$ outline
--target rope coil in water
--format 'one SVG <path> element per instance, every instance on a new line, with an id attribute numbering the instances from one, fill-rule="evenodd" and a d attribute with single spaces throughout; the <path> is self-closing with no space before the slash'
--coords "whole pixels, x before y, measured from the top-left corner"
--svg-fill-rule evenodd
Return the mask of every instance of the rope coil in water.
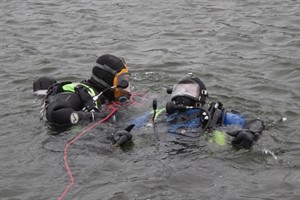
<path id="1" fill-rule="evenodd" d="M 63 191 L 58 199 L 58 200 L 62 200 L 66 195 L 69 190 L 74 184 L 75 181 L 67 161 L 69 149 L 71 145 L 84 135 L 84 134 L 93 129 L 100 124 L 106 121 L 110 118 L 117 112 L 118 108 L 113 108 L 111 112 L 106 117 L 99 121 L 89 126 L 83 130 L 74 138 L 67 143 L 64 149 L 64 164 L 66 168 L 66 170 L 70 179 L 70 183 L 69 185 L 65 187 L 64 191 Z"/>

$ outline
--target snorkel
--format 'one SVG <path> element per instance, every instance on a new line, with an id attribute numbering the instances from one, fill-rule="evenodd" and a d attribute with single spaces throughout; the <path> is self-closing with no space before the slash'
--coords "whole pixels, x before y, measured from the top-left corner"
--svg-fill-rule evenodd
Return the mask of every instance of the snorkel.
<path id="1" fill-rule="evenodd" d="M 153 113 L 152 122 L 154 124 L 155 117 L 156 117 L 157 103 L 157 99 L 155 99 L 157 98 L 153 99 L 152 105 L 153 109 Z"/>

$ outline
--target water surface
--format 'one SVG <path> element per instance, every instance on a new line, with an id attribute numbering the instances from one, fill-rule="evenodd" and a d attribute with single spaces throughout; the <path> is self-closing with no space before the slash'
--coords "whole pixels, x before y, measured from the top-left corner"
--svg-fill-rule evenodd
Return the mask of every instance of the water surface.
<path id="1" fill-rule="evenodd" d="M 210 94 L 210 101 L 221 101 L 229 108 L 258 116 L 266 122 L 266 129 L 260 139 L 250 151 L 246 150 L 236 151 L 231 146 L 221 147 L 200 138 L 192 143 L 174 143 L 171 136 L 150 126 L 143 129 L 135 129 L 132 149 L 125 150 L 111 148 L 108 136 L 116 129 L 108 124 L 102 125 L 91 131 L 71 146 L 68 160 L 76 183 L 69 191 L 65 199 L 112 200 L 122 199 L 151 200 L 241 199 L 296 200 L 300 198 L 300 147 L 299 125 L 300 89 L 300 34 L 299 1 L 294 0 L 242 1 L 235 0 L 149 1 L 130 0 L 126 1 L 113 0 L 91 1 L 87 0 L 75 1 L 29 1 L 1 0 L 1 13 L 0 91 L 1 121 L 0 147 L 1 153 L 0 196 L 2 200 L 15 199 L 57 199 L 70 182 L 63 161 L 63 150 L 67 142 L 77 135 L 85 127 L 81 126 L 74 127 L 58 135 L 52 135 L 53 131 L 47 127 L 39 117 L 41 99 L 32 93 L 32 82 L 39 76 L 50 75 L 61 81 L 79 81 L 90 77 L 93 64 L 99 55 L 110 53 L 125 58 L 132 73 L 132 83 L 135 91 L 145 94 L 144 104 L 129 111 L 130 116 L 151 109 L 151 100 L 157 97 L 159 106 L 163 107 L 169 97 L 165 91 L 189 72 L 202 78 Z"/>

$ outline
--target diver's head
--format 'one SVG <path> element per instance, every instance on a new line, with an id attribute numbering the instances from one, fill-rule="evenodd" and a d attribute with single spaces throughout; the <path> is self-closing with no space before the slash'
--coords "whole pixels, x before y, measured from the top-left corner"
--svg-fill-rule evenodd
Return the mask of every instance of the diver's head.
<path id="1" fill-rule="evenodd" d="M 116 87 L 120 82 L 121 81 L 125 79 L 125 80 L 129 81 L 129 74 L 127 66 L 125 60 L 121 58 L 109 54 L 105 54 L 97 58 L 96 63 L 92 70 L 92 76 L 90 80 L 94 85 L 95 87 L 101 91 L 102 91 L 115 85 L 115 89 L 112 91 L 108 91 L 105 95 L 108 99 L 118 101 L 123 101 L 129 99 L 131 95 L 130 92 L 130 85 L 126 88 L 118 88 Z"/>
<path id="2" fill-rule="evenodd" d="M 173 86 L 173 89 L 168 92 L 172 94 L 171 101 L 175 104 L 173 105 L 188 106 L 193 106 L 200 107 L 204 105 L 206 101 L 206 97 L 208 96 L 205 85 L 203 83 L 199 78 L 194 76 L 190 73 L 186 77 Z"/>
<path id="3" fill-rule="evenodd" d="M 52 85 L 56 83 L 57 83 L 56 79 L 52 78 L 54 77 L 47 76 L 43 76 L 41 77 L 40 77 L 34 80 L 33 85 L 33 91 L 35 92 L 41 90 L 46 90 Z"/>

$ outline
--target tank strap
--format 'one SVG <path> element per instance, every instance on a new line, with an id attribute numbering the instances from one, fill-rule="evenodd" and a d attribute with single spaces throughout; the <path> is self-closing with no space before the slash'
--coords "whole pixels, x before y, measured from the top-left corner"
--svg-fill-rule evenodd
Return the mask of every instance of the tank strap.
<path id="1" fill-rule="evenodd" d="M 74 88 L 74 92 L 79 95 L 81 100 L 82 100 L 83 104 L 85 104 L 90 101 L 91 102 L 93 102 L 93 99 L 92 99 L 96 94 L 94 90 L 90 87 L 84 84 L 80 83 L 78 83 Z M 92 103 L 97 107 L 98 107 L 98 103 L 96 102 Z"/>
<path id="2" fill-rule="evenodd" d="M 112 87 L 110 85 L 101 79 L 94 75 L 92 75 L 93 80 L 94 79 L 104 87 L 107 88 Z"/>
<path id="3" fill-rule="evenodd" d="M 114 70 L 108 66 L 104 64 L 103 65 L 101 64 L 96 63 L 95 66 L 97 66 L 99 68 L 104 70 L 105 71 L 110 72 L 114 77 L 117 73 L 118 72 Z"/>
<path id="4" fill-rule="evenodd" d="M 199 102 L 203 105 L 204 105 L 206 101 L 206 97 L 208 97 L 208 93 L 206 87 L 202 81 L 197 77 L 192 77 L 192 79 L 198 83 L 200 87 L 201 91 L 200 92 Z"/>

